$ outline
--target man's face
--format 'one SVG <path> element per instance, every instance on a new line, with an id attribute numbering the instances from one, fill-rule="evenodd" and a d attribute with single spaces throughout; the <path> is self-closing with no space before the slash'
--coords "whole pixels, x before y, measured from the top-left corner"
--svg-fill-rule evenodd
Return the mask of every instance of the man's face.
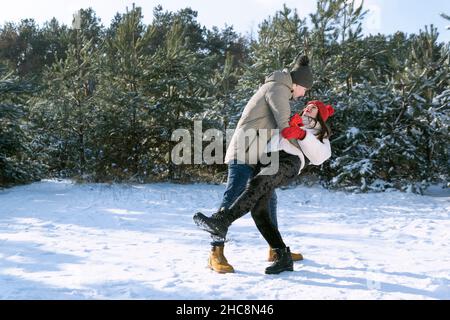
<path id="1" fill-rule="evenodd" d="M 305 87 L 295 84 L 293 84 L 293 97 L 295 100 L 299 98 L 304 96 L 307 90 Z"/>

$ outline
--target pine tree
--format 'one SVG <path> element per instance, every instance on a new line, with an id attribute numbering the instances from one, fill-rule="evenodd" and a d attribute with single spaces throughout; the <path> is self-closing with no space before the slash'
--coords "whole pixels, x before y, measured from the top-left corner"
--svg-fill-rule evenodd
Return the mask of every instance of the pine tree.
<path id="1" fill-rule="evenodd" d="M 81 19 L 82 23 L 69 33 L 70 42 L 64 58 L 57 61 L 44 71 L 44 89 L 34 101 L 32 117 L 37 126 L 46 130 L 39 135 L 39 144 L 43 149 L 47 145 L 49 157 L 48 162 L 51 171 L 60 172 L 64 175 L 69 176 L 77 175 L 81 177 L 88 173 L 94 157 L 93 150 L 93 130 L 96 118 L 96 107 L 94 101 L 98 70 L 98 50 L 95 44 L 99 39 L 92 31 L 97 29 L 98 20 L 92 11 L 79 10 L 81 17 L 90 16 L 85 20 Z M 85 24 L 89 20 L 91 24 Z"/>
<path id="2" fill-rule="evenodd" d="M 149 43 L 154 30 L 143 25 L 141 8 L 133 7 L 131 11 L 115 18 L 115 22 L 107 32 L 107 36 L 103 53 L 101 80 L 98 87 L 99 93 L 98 104 L 101 110 L 101 116 L 98 121 L 98 127 L 96 131 L 96 139 L 98 146 L 97 175 L 106 177 L 129 178 L 133 176 L 144 177 L 152 166 L 146 154 L 152 142 L 151 133 L 152 127 L 158 125 L 152 119 L 149 109 L 149 100 L 146 92 L 148 87 L 152 86 L 153 82 L 148 76 L 152 63 L 147 52 Z"/>
<path id="3" fill-rule="evenodd" d="M 352 89 L 353 83 L 361 81 L 364 75 L 361 69 L 361 64 L 367 56 L 367 51 L 362 45 L 362 23 L 367 13 L 363 8 L 363 2 L 357 7 L 355 1 L 339 0 L 340 1 L 328 0 L 321 0 L 317 2 L 317 11 L 310 15 L 313 26 L 308 35 L 308 45 L 307 52 L 310 53 L 313 69 L 316 75 L 316 83 L 313 90 L 313 95 L 322 96 L 326 96 L 328 88 L 335 88 L 339 90 L 345 90 L 348 95 Z"/>
<path id="4" fill-rule="evenodd" d="M 441 17 L 448 21 L 450 21 L 450 16 L 444 13 L 441 13 Z M 446 27 L 449 31 L 450 29 L 450 25 Z"/>
<path id="5" fill-rule="evenodd" d="M 448 180 L 450 82 L 449 43 L 438 43 L 436 29 L 432 26 L 416 34 L 399 33 L 363 36 L 362 23 L 366 13 L 363 6 L 347 0 L 318 0 L 316 12 L 309 16 L 310 24 L 293 10 L 285 6 L 260 24 L 257 37 L 241 37 L 231 27 L 207 29 L 197 22 L 197 12 L 188 8 L 173 13 L 156 6 L 152 23 L 144 25 L 141 9 L 135 7 L 123 14 L 117 14 L 106 30 L 92 9 L 80 10 L 76 30 L 70 30 L 53 19 L 40 28 L 33 20 L 23 20 L 19 24 L 7 23 L 0 28 L 0 63 L 5 66 L 0 72 L 0 146 L 1 184 L 24 182 L 44 174 L 91 178 L 98 181 L 115 180 L 151 181 L 165 179 L 188 180 L 209 179 L 226 168 L 219 166 L 174 166 L 169 155 L 175 143 L 171 139 L 172 132 L 179 128 L 192 129 L 193 120 L 203 120 L 203 131 L 210 128 L 229 129 L 235 126 L 247 101 L 269 73 L 288 67 L 299 53 L 306 53 L 310 58 L 315 80 L 314 88 L 292 110 L 296 110 L 308 99 L 320 99 L 335 106 L 336 113 L 331 119 L 333 158 L 319 168 L 307 167 L 303 173 L 315 173 L 329 187 L 358 191 L 383 190 L 391 187 L 419 192 L 430 183 Z"/>
<path id="6" fill-rule="evenodd" d="M 149 73 L 154 85 L 150 90 L 153 97 L 151 101 L 152 109 L 152 115 L 159 126 L 158 132 L 160 139 L 158 148 L 153 150 L 154 157 L 161 164 L 159 173 L 166 174 L 171 178 L 180 177 L 182 168 L 174 166 L 170 161 L 170 153 L 174 143 L 170 141 L 171 135 L 174 130 L 181 128 L 193 128 L 193 120 L 202 120 L 212 101 L 210 94 L 213 88 L 209 82 L 211 74 L 210 65 L 197 53 L 189 50 L 190 46 L 185 42 L 190 40 L 186 35 L 187 31 L 180 20 L 175 20 L 168 34 L 164 44 L 160 47 L 152 57 L 152 68 Z"/>
<path id="7" fill-rule="evenodd" d="M 341 102 L 339 111 L 333 121 L 338 124 L 338 137 L 333 141 L 337 157 L 330 164 L 336 171 L 330 185 L 362 190 L 383 189 L 393 187 L 420 192 L 428 183 L 448 180 L 448 173 L 445 167 L 448 160 L 448 108 L 449 58 L 448 47 L 437 43 L 437 34 L 435 28 L 427 29 L 418 35 L 414 35 L 405 42 L 397 42 L 397 35 L 390 40 L 398 48 L 392 52 L 405 54 L 404 56 L 390 55 L 388 63 L 390 77 L 372 79 L 356 86 L 346 102 L 345 96 L 338 97 Z M 392 43 L 386 43 L 386 47 L 393 48 Z M 403 46 L 407 46 L 407 50 L 403 50 Z"/>
<path id="8" fill-rule="evenodd" d="M 0 187 L 19 183 L 23 183 L 35 180 L 41 175 L 40 168 L 32 159 L 30 148 L 31 139 L 27 131 L 28 123 L 26 119 L 27 110 L 23 104 L 26 95 L 30 93 L 34 90 L 30 85 L 19 81 L 17 76 L 13 76 L 13 72 L 7 72 L 5 65 L 0 65 Z"/>
<path id="9" fill-rule="evenodd" d="M 307 33 L 306 20 L 300 18 L 296 10 L 289 9 L 285 4 L 282 10 L 276 12 L 273 18 L 271 17 L 263 21 L 259 27 L 258 40 L 251 43 L 251 47 L 252 53 L 251 58 L 253 63 L 252 67 L 258 79 L 262 82 L 267 75 L 275 70 L 280 70 L 291 65 L 297 55 L 307 50 Z"/>
<path id="10" fill-rule="evenodd" d="M 247 64 L 248 54 L 246 40 L 240 36 L 230 27 L 220 30 L 215 26 L 212 31 L 207 32 L 206 47 L 208 50 L 208 56 L 205 60 L 210 63 L 210 67 L 213 71 L 211 79 L 213 89 L 214 89 L 213 95 L 215 99 L 212 106 L 207 112 L 205 116 L 216 128 L 224 130 L 228 129 L 231 123 L 237 123 L 235 118 L 239 111 L 235 107 L 237 103 L 235 90 L 239 80 L 242 75 L 242 65 Z"/>
<path id="11" fill-rule="evenodd" d="M 258 40 L 253 40 L 249 45 L 250 54 L 244 65 L 242 65 L 243 70 L 236 88 L 234 108 L 230 110 L 234 113 L 230 116 L 232 126 L 235 126 L 243 109 L 251 97 L 257 90 L 259 85 L 263 84 L 266 76 L 275 71 L 291 67 L 296 57 L 302 53 L 307 53 L 308 49 L 308 31 L 306 19 L 300 19 L 296 10 L 289 9 L 285 4 L 282 9 L 276 12 L 274 16 L 264 20 L 259 26 L 258 35 Z"/>

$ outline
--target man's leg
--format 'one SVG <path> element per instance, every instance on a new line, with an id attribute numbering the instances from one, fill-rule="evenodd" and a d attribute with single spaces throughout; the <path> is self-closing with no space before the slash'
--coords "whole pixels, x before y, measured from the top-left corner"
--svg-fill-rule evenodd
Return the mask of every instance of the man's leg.
<path id="1" fill-rule="evenodd" d="M 248 182 L 254 175 L 254 168 L 246 164 L 236 163 L 230 163 L 228 166 L 228 171 L 227 184 L 226 188 L 220 208 L 228 209 L 235 201 L 244 191 L 246 187 Z M 215 237 L 211 237 L 214 239 L 211 243 L 212 246 L 224 246 L 224 239 L 219 239 Z"/>
<path id="2" fill-rule="evenodd" d="M 233 163 L 228 166 L 228 173 L 227 186 L 223 196 L 223 200 L 220 207 L 228 209 L 241 193 L 244 191 L 248 181 L 254 174 L 254 170 L 251 166 L 244 164 Z M 214 236 L 211 236 L 212 238 L 210 254 L 208 260 L 208 266 L 213 270 L 219 273 L 230 273 L 234 272 L 234 268 L 228 262 L 224 254 L 224 238 L 218 238 Z"/>

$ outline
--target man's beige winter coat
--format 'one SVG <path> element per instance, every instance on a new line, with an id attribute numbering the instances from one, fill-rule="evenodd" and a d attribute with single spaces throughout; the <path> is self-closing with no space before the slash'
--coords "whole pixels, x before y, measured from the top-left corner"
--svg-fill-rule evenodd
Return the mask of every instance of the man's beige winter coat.
<path id="1" fill-rule="evenodd" d="M 261 129 L 277 129 L 281 130 L 289 126 L 291 110 L 289 102 L 292 96 L 292 89 L 293 85 L 291 75 L 287 70 L 274 72 L 266 78 L 265 84 L 256 92 L 247 104 L 240 119 L 226 152 L 225 163 L 236 160 L 250 164 L 256 164 L 265 150 L 267 143 L 275 132 L 271 130 L 266 131 Z"/>

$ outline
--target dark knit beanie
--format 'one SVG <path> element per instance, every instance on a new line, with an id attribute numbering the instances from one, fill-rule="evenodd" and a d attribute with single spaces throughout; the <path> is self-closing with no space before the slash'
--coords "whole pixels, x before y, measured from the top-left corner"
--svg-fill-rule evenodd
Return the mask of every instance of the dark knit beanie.
<path id="1" fill-rule="evenodd" d="M 313 84 L 313 76 L 311 70 L 309 66 L 309 59 L 307 56 L 303 55 L 298 58 L 297 58 L 295 63 L 294 66 L 291 71 L 291 75 L 293 83 L 297 84 L 304 87 L 310 90 Z"/>

